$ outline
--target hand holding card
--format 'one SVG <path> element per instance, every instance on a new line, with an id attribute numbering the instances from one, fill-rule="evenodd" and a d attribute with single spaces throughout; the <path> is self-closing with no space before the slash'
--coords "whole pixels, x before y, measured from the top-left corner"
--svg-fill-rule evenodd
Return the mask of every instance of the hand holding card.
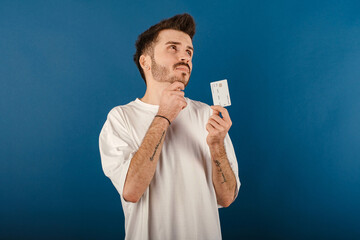
<path id="1" fill-rule="evenodd" d="M 219 105 L 223 107 L 230 106 L 231 104 L 228 86 L 227 80 L 225 79 L 223 80 L 212 82 L 210 83 L 211 87 L 212 94 L 213 100 L 214 105 Z"/>

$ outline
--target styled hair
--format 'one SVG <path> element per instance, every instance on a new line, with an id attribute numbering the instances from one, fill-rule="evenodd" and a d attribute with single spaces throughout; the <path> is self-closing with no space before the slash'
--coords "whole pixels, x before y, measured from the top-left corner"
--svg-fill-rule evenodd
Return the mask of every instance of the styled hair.
<path id="1" fill-rule="evenodd" d="M 144 32 L 139 35 L 137 40 L 135 44 L 136 48 L 136 52 L 133 57 L 134 61 L 138 68 L 140 73 L 146 84 L 146 80 L 145 77 L 144 72 L 139 62 L 140 56 L 146 52 L 150 50 L 149 54 L 152 54 L 153 49 L 152 48 L 154 43 L 156 43 L 159 32 L 166 29 L 171 29 L 181 31 L 189 35 L 192 40 L 195 33 L 195 29 L 196 25 L 194 20 L 192 16 L 186 13 L 183 14 L 179 14 L 167 19 L 165 19 L 156 24 L 152 26 Z"/>

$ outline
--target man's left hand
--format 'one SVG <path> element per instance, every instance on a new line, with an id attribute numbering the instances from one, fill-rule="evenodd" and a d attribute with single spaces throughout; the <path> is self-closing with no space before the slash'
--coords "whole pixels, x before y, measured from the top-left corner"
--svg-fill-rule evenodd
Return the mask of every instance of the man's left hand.
<path id="1" fill-rule="evenodd" d="M 214 105 L 216 106 L 211 106 L 213 113 L 210 117 L 206 126 L 206 129 L 209 133 L 206 140 L 208 145 L 211 146 L 219 145 L 220 144 L 224 144 L 224 139 L 230 128 L 232 124 L 228 111 L 224 108 L 218 105 Z M 220 117 L 220 113 L 222 114 L 223 118 Z"/>

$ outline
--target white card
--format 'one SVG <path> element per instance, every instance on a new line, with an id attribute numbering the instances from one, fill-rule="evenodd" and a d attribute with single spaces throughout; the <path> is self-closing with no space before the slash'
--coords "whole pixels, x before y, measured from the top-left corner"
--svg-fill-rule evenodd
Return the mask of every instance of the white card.
<path id="1" fill-rule="evenodd" d="M 223 80 L 212 82 L 210 83 L 211 87 L 212 94 L 213 100 L 214 105 L 219 105 L 223 107 L 230 106 L 231 104 L 228 86 L 227 80 L 225 79 Z"/>

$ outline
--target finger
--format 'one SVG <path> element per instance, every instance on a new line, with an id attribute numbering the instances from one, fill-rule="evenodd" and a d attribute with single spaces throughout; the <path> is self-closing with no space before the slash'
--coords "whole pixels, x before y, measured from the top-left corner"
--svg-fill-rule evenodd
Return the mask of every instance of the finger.
<path id="1" fill-rule="evenodd" d="M 170 91 L 170 94 L 173 95 L 184 97 L 184 94 L 186 94 L 182 91 Z"/>
<path id="2" fill-rule="evenodd" d="M 212 108 L 212 109 L 216 111 L 221 112 L 222 115 L 225 121 L 231 124 L 231 119 L 227 110 L 228 109 L 224 109 L 226 108 L 219 106 L 221 105 L 215 105 L 210 107 Z"/>
<path id="3" fill-rule="evenodd" d="M 185 104 L 184 102 L 182 109 L 183 109 L 187 107 L 187 102 L 185 100 Z"/>
<path id="4" fill-rule="evenodd" d="M 180 95 L 175 95 L 174 93 L 173 97 L 181 101 L 181 102 L 185 102 L 186 104 L 186 101 L 184 97 Z"/>
<path id="5" fill-rule="evenodd" d="M 220 112 L 216 110 L 213 110 L 213 115 L 217 115 L 220 116 Z"/>
<path id="6" fill-rule="evenodd" d="M 166 90 L 175 91 L 179 89 L 182 90 L 184 90 L 185 86 L 182 82 L 177 81 L 173 83 L 166 88 Z"/>
<path id="7" fill-rule="evenodd" d="M 206 129 L 209 133 L 215 131 L 215 128 L 209 123 L 206 124 Z"/>
<path id="8" fill-rule="evenodd" d="M 215 114 L 219 115 L 220 112 L 212 107 L 214 107 L 215 106 L 210 106 L 213 112 L 213 114 Z"/>
<path id="9" fill-rule="evenodd" d="M 226 129 L 221 125 L 214 120 L 210 118 L 208 122 L 209 123 L 217 130 L 220 131 L 225 131 Z"/>
<path id="10" fill-rule="evenodd" d="M 211 115 L 210 118 L 211 118 L 217 122 L 219 124 L 225 127 L 227 127 L 228 123 L 221 118 L 220 116 L 216 115 Z"/>
<path id="11" fill-rule="evenodd" d="M 187 105 L 187 103 L 184 97 L 180 96 L 174 96 L 179 102 L 179 103 L 182 107 L 183 110 Z"/>
<path id="12" fill-rule="evenodd" d="M 225 109 L 225 108 L 219 105 L 211 105 L 213 106 L 209 106 L 214 110 L 216 110 L 220 112 L 224 109 Z"/>
<path id="13" fill-rule="evenodd" d="M 210 106 L 214 112 L 219 113 L 221 112 L 222 113 L 227 110 L 223 107 L 219 105 L 212 105 L 214 106 Z"/>

